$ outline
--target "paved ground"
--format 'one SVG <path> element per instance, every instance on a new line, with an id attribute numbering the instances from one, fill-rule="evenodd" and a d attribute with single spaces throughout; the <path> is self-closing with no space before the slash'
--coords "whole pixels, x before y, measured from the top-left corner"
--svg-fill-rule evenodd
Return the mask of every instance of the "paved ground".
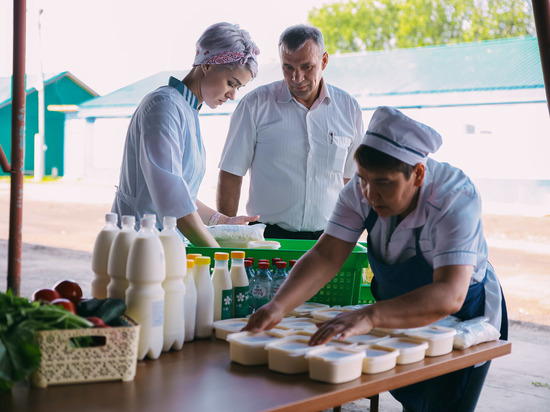
<path id="1" fill-rule="evenodd" d="M 549 410 L 550 396 L 550 292 L 550 217 L 531 217 L 486 215 L 484 220 L 490 251 L 490 257 L 501 279 L 510 310 L 511 326 L 510 339 L 513 343 L 511 355 L 494 360 L 478 405 L 478 411 Z M 82 285 L 85 295 L 90 296 L 91 268 L 91 252 L 95 238 L 102 225 L 104 213 L 109 212 L 113 189 L 101 184 L 85 183 L 74 184 L 55 182 L 46 184 L 26 183 L 24 194 L 24 214 L 21 295 L 30 296 L 37 288 L 50 287 L 56 282 L 63 279 L 73 279 Z M 0 278 L 1 290 L 5 290 L 6 280 L 9 207 L 9 182 L 0 181 Z M 382 411 L 401 411 L 399 404 L 387 393 L 381 395 L 380 406 Z M 368 401 L 357 401 L 344 406 L 343 411 L 367 410 Z"/>

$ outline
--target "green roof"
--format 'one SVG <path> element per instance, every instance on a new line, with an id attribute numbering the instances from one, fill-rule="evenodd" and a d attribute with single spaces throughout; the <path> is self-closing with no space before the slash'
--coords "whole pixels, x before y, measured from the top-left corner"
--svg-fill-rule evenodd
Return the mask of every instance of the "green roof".
<path id="1" fill-rule="evenodd" d="M 534 99 L 531 94 L 521 97 L 519 101 L 545 101 L 543 77 L 538 46 L 536 37 L 517 38 L 383 51 L 331 55 L 324 76 L 326 81 L 345 90 L 358 99 L 363 108 L 385 104 L 396 106 L 436 104 L 436 95 L 450 94 L 438 104 L 452 105 L 466 102 L 463 97 L 457 97 L 457 93 L 522 90 L 538 90 Z M 130 115 L 146 94 L 167 83 L 170 74 L 181 79 L 187 71 L 171 72 L 161 72 L 101 97 L 90 100 L 81 105 L 80 117 L 103 116 L 108 111 L 114 109 L 113 115 Z M 260 66 L 258 77 L 241 90 L 236 101 L 228 104 L 212 113 L 227 114 L 232 111 L 238 99 L 257 86 L 282 79 L 281 69 L 278 62 Z M 498 96 L 495 101 L 502 102 L 509 97 Z M 200 114 L 210 114 L 209 108 L 203 108 Z M 474 98 L 479 100 L 479 93 L 470 93 Z M 485 104 L 493 99 L 484 96 Z"/>

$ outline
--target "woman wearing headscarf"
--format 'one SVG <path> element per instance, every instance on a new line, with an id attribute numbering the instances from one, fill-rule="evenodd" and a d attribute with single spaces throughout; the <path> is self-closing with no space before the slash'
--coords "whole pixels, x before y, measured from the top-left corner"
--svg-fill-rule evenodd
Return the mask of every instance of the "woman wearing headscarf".
<path id="1" fill-rule="evenodd" d="M 461 170 L 429 158 L 442 144 L 441 136 L 433 129 L 406 116 L 394 108 L 380 107 L 374 113 L 365 136 L 355 155 L 357 173 L 343 189 L 323 236 L 297 263 L 273 300 L 252 315 L 245 330 L 258 331 L 273 327 L 284 315 L 311 297 L 337 273 L 351 253 L 364 229 L 368 232 L 367 242 L 369 263 L 374 274 L 371 288 L 377 302 L 322 323 L 310 340 L 311 345 L 322 344 L 337 336 L 343 339 L 353 335 L 367 333 L 374 328 L 410 328 L 426 326 L 453 314 L 463 321 L 484 315 L 501 334 L 502 339 L 507 339 L 507 318 L 505 302 L 498 279 L 488 260 L 488 252 L 481 219 L 481 201 L 475 186 Z M 392 395 L 402 403 L 405 411 L 474 411 L 490 364 L 477 365 L 392 391 Z"/>
<path id="2" fill-rule="evenodd" d="M 243 216 L 229 218 L 208 207 L 197 199 L 197 193 L 205 172 L 206 156 L 201 135 L 198 114 L 203 103 L 214 109 L 227 101 L 235 99 L 236 92 L 257 75 L 258 65 L 256 56 L 260 53 L 247 32 L 236 25 L 221 22 L 208 27 L 196 43 L 196 54 L 192 68 L 182 81 L 171 76 L 167 86 L 162 86 L 145 97 L 132 117 L 127 133 L 119 183 L 112 210 L 119 215 L 134 215 L 138 226 L 143 214 L 156 214 L 157 226 L 161 228 L 164 216 L 176 216 L 178 230 L 196 246 L 219 246 L 204 225 L 225 224 L 245 224 L 258 218 Z"/>

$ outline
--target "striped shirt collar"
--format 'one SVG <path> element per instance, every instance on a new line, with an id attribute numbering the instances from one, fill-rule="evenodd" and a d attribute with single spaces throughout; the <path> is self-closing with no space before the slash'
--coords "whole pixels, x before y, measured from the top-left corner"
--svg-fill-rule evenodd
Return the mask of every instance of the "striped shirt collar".
<path id="1" fill-rule="evenodd" d="M 202 106 L 198 104 L 198 100 L 188 87 L 181 81 L 172 76 L 170 76 L 168 84 L 179 92 L 190 105 L 195 110 L 199 111 Z"/>

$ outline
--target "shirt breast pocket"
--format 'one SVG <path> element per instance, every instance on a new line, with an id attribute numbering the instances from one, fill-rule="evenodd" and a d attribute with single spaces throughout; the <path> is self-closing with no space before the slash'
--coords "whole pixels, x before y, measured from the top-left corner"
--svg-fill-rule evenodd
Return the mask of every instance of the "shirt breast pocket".
<path id="1" fill-rule="evenodd" d="M 328 168 L 333 171 L 343 173 L 345 162 L 348 154 L 348 150 L 352 142 L 352 137 L 345 136 L 329 135 L 329 146 L 327 164 Z"/>

